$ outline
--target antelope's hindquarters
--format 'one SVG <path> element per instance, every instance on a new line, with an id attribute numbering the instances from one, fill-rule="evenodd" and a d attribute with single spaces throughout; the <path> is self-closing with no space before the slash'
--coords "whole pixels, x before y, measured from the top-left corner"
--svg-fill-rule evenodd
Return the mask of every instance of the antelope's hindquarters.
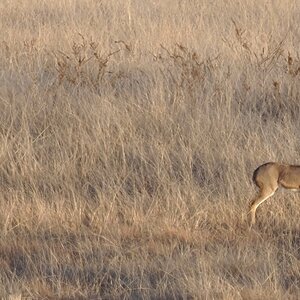
<path id="1" fill-rule="evenodd" d="M 255 170 L 253 174 L 253 179 L 254 183 L 258 186 L 259 190 L 257 197 L 255 197 L 251 204 L 250 210 L 251 216 L 251 225 L 255 224 L 255 218 L 256 210 L 260 204 L 261 204 L 270 197 L 274 194 L 278 187 L 278 181 L 280 173 L 280 165 L 276 163 L 269 163 L 262 165 Z"/>
<path id="2" fill-rule="evenodd" d="M 269 188 L 277 190 L 278 186 L 279 177 L 281 169 L 281 165 L 277 163 L 267 163 L 263 165 L 262 165 L 255 170 L 253 174 L 253 179 L 254 183 L 258 186 L 260 190 L 262 189 Z"/>

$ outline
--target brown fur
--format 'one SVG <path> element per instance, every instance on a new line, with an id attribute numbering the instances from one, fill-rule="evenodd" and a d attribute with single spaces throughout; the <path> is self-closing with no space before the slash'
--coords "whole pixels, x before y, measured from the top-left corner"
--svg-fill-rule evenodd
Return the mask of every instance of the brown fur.
<path id="1" fill-rule="evenodd" d="M 277 189 L 281 186 L 287 189 L 300 189 L 300 166 L 282 164 L 273 162 L 269 162 L 260 166 L 254 171 L 253 176 L 253 182 L 257 185 L 259 189 L 259 193 L 257 197 L 252 201 L 250 209 L 251 217 L 251 225 L 255 224 L 255 215 L 257 207 L 275 193 Z"/>

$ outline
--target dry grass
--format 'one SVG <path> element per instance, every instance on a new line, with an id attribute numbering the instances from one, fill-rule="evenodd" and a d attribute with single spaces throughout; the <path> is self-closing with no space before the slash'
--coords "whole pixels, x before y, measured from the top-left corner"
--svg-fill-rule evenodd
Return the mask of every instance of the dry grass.
<path id="1" fill-rule="evenodd" d="M 0 5 L 0 23 L 2 35 L 0 46 L 0 228 L 0 297 L 6 299 L 298 299 L 300 295 L 300 259 L 299 196 L 281 191 L 258 209 L 256 229 L 248 231 L 246 211 L 255 191 L 251 179 L 253 169 L 265 161 L 282 161 L 293 163 L 299 162 L 299 120 L 300 66 L 299 49 L 300 37 L 298 29 L 300 6 L 297 0 L 248 1 L 137 1 L 79 0 L 16 1 L 3 0 Z"/>

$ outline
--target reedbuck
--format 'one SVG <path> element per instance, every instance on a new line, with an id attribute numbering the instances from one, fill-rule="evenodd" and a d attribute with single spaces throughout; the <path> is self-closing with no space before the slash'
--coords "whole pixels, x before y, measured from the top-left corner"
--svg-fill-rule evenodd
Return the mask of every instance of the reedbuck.
<path id="1" fill-rule="evenodd" d="M 280 186 L 286 189 L 296 190 L 300 190 L 300 166 L 294 165 L 289 165 L 271 162 L 259 166 L 254 172 L 253 175 L 253 182 L 257 185 L 259 189 L 259 193 L 257 197 L 252 201 L 250 210 L 251 216 L 251 225 L 255 224 L 255 215 L 257 207 L 263 202 L 273 195 Z"/>

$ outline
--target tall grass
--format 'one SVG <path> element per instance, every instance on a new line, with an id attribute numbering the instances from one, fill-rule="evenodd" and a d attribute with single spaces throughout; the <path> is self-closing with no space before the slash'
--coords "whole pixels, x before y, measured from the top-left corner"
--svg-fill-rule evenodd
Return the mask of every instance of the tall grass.
<path id="1" fill-rule="evenodd" d="M 0 46 L 0 267 L 0 298 L 12 299 L 298 299 L 300 286 L 300 262 L 299 197 L 294 194 L 280 192 L 260 207 L 257 214 L 258 225 L 250 232 L 247 223 L 248 204 L 256 191 L 250 179 L 254 168 L 267 161 L 282 161 L 293 164 L 299 162 L 299 82 L 300 70 L 298 21 L 300 10 L 299 1 L 153 1 L 95 1 L 91 0 L 71 1 L 19 1 L 3 0 L 0 6 L 1 41 Z"/>

